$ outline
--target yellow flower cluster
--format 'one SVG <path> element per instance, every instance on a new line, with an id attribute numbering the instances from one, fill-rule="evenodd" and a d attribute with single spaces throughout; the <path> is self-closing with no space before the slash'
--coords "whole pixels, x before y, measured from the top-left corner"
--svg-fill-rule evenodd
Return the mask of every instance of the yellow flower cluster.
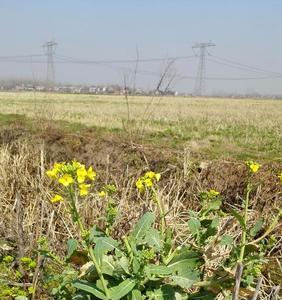
<path id="1" fill-rule="evenodd" d="M 105 191 L 103 191 L 103 190 L 99 192 L 98 195 L 98 196 L 102 198 L 105 197 L 107 196 L 105 195 L 107 195 Z"/>
<path id="2" fill-rule="evenodd" d="M 68 187 L 75 184 L 78 187 L 80 196 L 85 196 L 89 194 L 89 189 L 92 185 L 86 182 L 87 180 L 94 181 L 96 177 L 96 173 L 91 166 L 87 170 L 85 165 L 80 163 L 76 161 L 73 161 L 70 163 L 63 162 L 59 163 L 55 163 L 53 168 L 47 171 L 46 173 L 48 177 L 57 181 L 64 187 Z M 63 201 L 63 197 L 59 195 L 55 195 L 50 201 L 54 203 L 58 202 Z"/>
<path id="3" fill-rule="evenodd" d="M 141 192 L 143 191 L 147 188 L 152 188 L 154 183 L 159 181 L 161 177 L 160 173 L 156 173 L 152 171 L 147 171 L 144 176 L 137 179 L 139 180 L 136 181 L 136 185 L 137 189 Z"/>
<path id="4" fill-rule="evenodd" d="M 250 172 L 255 173 L 258 171 L 261 166 L 260 164 L 253 161 L 246 161 L 246 165 L 248 166 Z"/>
<path id="5" fill-rule="evenodd" d="M 209 196 L 211 197 L 215 197 L 219 195 L 220 193 L 217 191 L 213 189 L 212 189 L 208 191 Z"/>
<path id="6" fill-rule="evenodd" d="M 282 184 L 282 171 L 279 176 L 278 174 L 278 177 L 280 180 Z"/>

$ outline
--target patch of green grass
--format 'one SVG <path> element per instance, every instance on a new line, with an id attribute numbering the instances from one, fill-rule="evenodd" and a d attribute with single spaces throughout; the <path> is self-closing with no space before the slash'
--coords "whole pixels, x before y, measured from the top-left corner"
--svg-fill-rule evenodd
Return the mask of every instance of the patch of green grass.
<path id="1" fill-rule="evenodd" d="M 6 125 L 10 125 L 14 123 L 25 123 L 27 120 L 26 116 L 21 114 L 0 114 L 0 126 Z"/>

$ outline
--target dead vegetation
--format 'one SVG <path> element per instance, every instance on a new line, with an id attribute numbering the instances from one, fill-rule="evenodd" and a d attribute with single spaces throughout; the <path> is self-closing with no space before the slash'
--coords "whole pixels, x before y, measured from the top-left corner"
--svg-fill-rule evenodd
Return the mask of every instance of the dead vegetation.
<path id="1" fill-rule="evenodd" d="M 162 196 L 170 213 L 168 217 L 173 225 L 177 227 L 186 211 L 197 206 L 197 196 L 199 192 L 212 188 L 218 190 L 225 198 L 224 206 L 226 210 L 235 205 L 240 206 L 241 198 L 244 193 L 244 183 L 247 175 L 243 162 L 233 161 L 193 161 L 185 162 L 185 152 L 135 145 L 131 145 L 126 141 L 121 141 L 114 137 L 102 138 L 93 131 L 78 135 L 72 133 L 66 134 L 53 127 L 35 134 L 12 126 L 1 130 L 0 166 L 1 178 L 0 186 L 2 218 L 0 227 L 2 237 L 15 242 L 17 231 L 15 224 L 17 217 L 17 202 L 21 202 L 23 218 L 23 226 L 26 249 L 32 249 L 36 240 L 42 233 L 50 235 L 52 240 L 60 249 L 60 243 L 73 232 L 65 220 L 60 218 L 49 202 L 50 196 L 49 182 L 45 175 L 45 170 L 56 161 L 77 159 L 88 165 L 93 165 L 99 175 L 97 183 L 98 187 L 106 183 L 115 183 L 118 188 L 120 201 L 119 206 L 121 213 L 117 227 L 121 234 L 128 230 L 135 219 L 148 209 L 148 203 L 144 203 L 138 198 L 134 188 L 134 183 L 137 177 L 145 170 L 152 169 L 162 173 Z M 276 174 L 282 166 L 274 163 L 264 165 L 260 172 L 253 178 L 254 184 L 258 186 L 257 192 L 252 197 L 252 205 L 254 212 L 270 217 L 274 209 L 280 206 L 282 191 Z M 85 217 L 89 222 L 98 217 L 103 209 L 103 203 L 93 194 L 91 201 L 84 203 Z M 138 202 L 138 210 L 134 209 Z"/>
<path id="2" fill-rule="evenodd" d="M 76 159 L 88 165 L 93 165 L 99 176 L 97 182 L 97 191 L 104 183 L 113 183 L 117 186 L 119 203 L 118 204 L 119 215 L 114 227 L 115 236 L 120 237 L 129 231 L 138 218 L 147 211 L 154 209 L 149 199 L 140 199 L 135 188 L 135 180 L 146 170 L 152 169 L 162 173 L 162 178 L 160 194 L 168 214 L 166 220 L 176 233 L 177 242 L 181 244 L 189 238 L 184 233 L 187 225 L 187 210 L 199 207 L 198 193 L 210 189 L 218 190 L 224 198 L 224 210 L 228 211 L 231 207 L 240 207 L 245 187 L 247 172 L 243 162 L 232 160 L 203 160 L 191 157 L 191 149 L 180 150 L 160 146 L 132 144 L 129 140 L 114 134 L 102 135 L 95 129 L 86 129 L 79 133 L 67 132 L 49 124 L 41 124 L 36 132 L 33 127 L 27 127 L 19 121 L 3 127 L 0 131 L 0 206 L 2 214 L 0 221 L 0 252 L 8 246 L 18 255 L 32 253 L 37 246 L 37 240 L 42 236 L 47 236 L 51 247 L 64 255 L 65 243 L 68 238 L 76 236 L 76 231 L 69 219 L 63 203 L 55 208 L 50 202 L 52 190 L 49 179 L 45 175 L 45 171 L 56 161 Z M 277 175 L 281 168 L 280 163 L 265 163 L 260 171 L 253 176 L 253 183 L 257 188 L 255 193 L 251 195 L 251 214 L 254 221 L 259 216 L 263 216 L 270 222 L 277 209 L 281 208 L 282 188 Z M 275 231 L 278 241 L 269 254 L 270 262 L 268 269 L 264 271 L 263 286 L 272 286 L 281 282 L 282 269 L 279 261 L 282 255 L 281 224 Z M 87 225 L 91 225 L 100 218 L 106 207 L 94 190 L 88 200 L 82 202 L 80 208 Z M 222 226 L 229 226 L 229 232 L 235 238 L 240 236 L 240 230 L 236 224 L 227 220 Z M 211 261 L 210 269 L 219 262 L 216 258 Z M 229 253 L 217 253 L 222 257 Z M 98 222 L 103 226 L 103 219 Z"/>

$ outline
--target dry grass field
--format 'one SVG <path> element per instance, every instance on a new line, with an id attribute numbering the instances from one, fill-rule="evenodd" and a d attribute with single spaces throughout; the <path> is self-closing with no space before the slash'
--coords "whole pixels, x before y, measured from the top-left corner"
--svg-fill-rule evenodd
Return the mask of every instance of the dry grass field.
<path id="1" fill-rule="evenodd" d="M 278 176 L 282 171 L 281 138 L 282 101 L 274 100 L 182 98 L 169 98 L 129 97 L 128 102 L 121 96 L 73 95 L 34 93 L 0 93 L 0 207 L 2 214 L 0 221 L 0 256 L 9 253 L 16 257 L 28 256 L 36 259 L 39 267 L 41 257 L 35 250 L 39 239 L 43 236 L 47 238 L 50 246 L 62 258 L 65 254 L 65 244 L 69 237 L 78 238 L 76 227 L 70 219 L 65 202 L 54 206 L 50 201 L 54 188 L 45 174 L 47 169 L 55 162 L 77 159 L 88 166 L 93 165 L 98 174 L 95 187 L 86 200 L 80 202 L 79 209 L 86 227 L 96 222 L 100 227 L 104 226 L 102 217 L 106 210 L 106 201 L 100 199 L 97 193 L 106 184 L 113 183 L 117 188 L 117 209 L 119 213 L 113 227 L 113 237 L 118 238 L 128 233 L 139 217 L 148 210 L 156 211 L 155 205 L 149 198 L 138 195 L 135 185 L 136 179 L 150 169 L 160 172 L 159 195 L 167 213 L 166 222 L 175 234 L 174 240 L 177 245 L 187 242 L 187 230 L 188 210 L 200 208 L 199 193 L 212 189 L 218 191 L 223 199 L 222 211 L 229 212 L 231 208 L 241 210 L 248 174 L 244 159 L 255 159 L 262 165 L 257 173 L 252 174 L 250 181 L 253 187 L 250 199 L 248 225 L 253 227 L 259 217 L 264 217 L 266 224 L 263 230 L 267 229 L 281 207 L 282 185 Z M 7 271 L 5 263 L 1 263 L 0 279 L 0 295 L 5 299 L 15 299 L 1 292 L 6 288 L 7 293 L 25 291 L 31 286 L 37 289 L 29 299 L 52 299 L 43 273 L 56 270 L 57 266 L 50 269 L 39 268 L 31 277 L 17 279 L 17 266 Z M 274 241 L 270 248 L 265 248 L 269 264 L 263 271 L 262 298 L 267 296 L 271 287 L 280 283 L 282 278 L 281 259 L 281 221 L 271 231 Z M 222 213 L 222 224 L 229 224 L 228 231 L 239 244 L 241 232 L 235 219 Z M 216 257 L 227 258 L 228 254 L 222 252 L 209 262 L 213 266 L 219 264 Z M 226 299 L 221 297 L 205 299 Z"/>
<path id="2" fill-rule="evenodd" d="M 104 128 L 108 131 L 120 131 L 125 130 L 130 133 L 137 133 L 136 141 L 146 142 L 178 148 L 189 148 L 192 152 L 205 154 L 211 158 L 234 158 L 245 159 L 249 158 L 272 161 L 281 161 L 282 133 L 282 101 L 278 100 L 236 99 L 164 97 L 129 97 L 128 102 L 124 96 L 57 94 L 37 93 L 0 93 L 0 113 L 5 114 L 22 114 L 32 118 L 40 118 L 50 120 L 60 120 L 92 127 Z"/>

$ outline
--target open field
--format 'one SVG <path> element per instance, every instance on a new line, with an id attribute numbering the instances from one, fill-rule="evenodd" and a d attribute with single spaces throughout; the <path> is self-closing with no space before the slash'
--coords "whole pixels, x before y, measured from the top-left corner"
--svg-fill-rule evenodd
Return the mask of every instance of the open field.
<path id="1" fill-rule="evenodd" d="M 138 298 L 143 299 L 188 299 L 184 296 L 192 293 L 191 299 L 223 300 L 230 299 L 234 283 L 238 254 L 242 252 L 244 229 L 247 236 L 246 252 L 242 260 L 245 267 L 241 282 L 240 299 L 249 299 L 253 296 L 258 278 L 262 280 L 260 298 L 265 300 L 282 279 L 281 259 L 282 255 L 281 222 L 282 176 L 281 137 L 282 101 L 265 100 L 209 99 L 179 98 L 153 98 L 141 97 L 129 98 L 128 102 L 121 96 L 103 96 L 26 93 L 0 93 L 0 208 L 2 215 L 0 222 L 0 299 L 11 300 L 17 295 L 26 295 L 26 299 L 99 299 L 81 296 L 72 298 L 74 291 L 71 285 L 77 279 L 86 278 L 91 281 L 91 276 L 82 276 L 85 265 L 91 263 L 91 255 L 85 256 L 85 245 L 89 236 L 78 230 L 78 223 L 69 207 L 66 189 L 46 176 L 46 172 L 55 162 L 76 160 L 93 167 L 97 174 L 96 181 L 86 181 L 91 185 L 89 194 L 84 197 L 79 196 L 78 184 L 74 185 L 77 206 L 83 225 L 87 229 L 97 224 L 105 233 L 110 219 L 108 207 L 110 202 L 116 214 L 110 229 L 110 238 L 115 239 L 127 260 L 132 255 L 123 244 L 124 236 L 130 237 L 135 223 L 147 211 L 155 213 L 156 221 L 151 230 L 162 230 L 162 217 L 168 234 L 173 233 L 168 254 L 163 250 L 155 250 L 154 258 L 144 260 L 150 265 L 166 268 L 165 259 L 176 253 L 182 245 L 185 256 L 197 253 L 197 263 L 179 282 L 180 286 L 170 285 L 178 293 L 182 287 L 183 298 Z M 160 173 L 162 179 L 154 184 L 156 195 L 149 189 L 144 193 L 136 191 L 136 180 L 144 175 L 149 169 Z M 155 278 L 139 270 L 140 289 L 149 281 L 141 293 L 159 288 L 159 284 L 163 279 L 165 287 L 174 278 L 171 274 Z M 112 280 L 107 270 L 104 276 L 115 284 L 136 277 L 129 259 L 129 270 Z M 142 240 L 136 255 L 137 259 L 154 249 Z M 257 160 L 262 165 L 254 172 L 250 172 L 243 159 Z M 71 246 L 65 247 L 69 238 L 77 240 L 79 251 L 69 254 Z M 117 192 L 101 197 L 100 193 L 109 184 L 114 184 Z M 64 201 L 55 204 L 50 201 L 55 193 L 63 194 Z M 206 203 L 221 204 L 210 211 L 203 210 Z M 105 257 L 113 259 L 113 251 L 106 251 Z M 160 200 L 164 215 L 155 202 Z M 246 191 L 251 188 L 246 206 Z M 207 203 L 203 199 L 203 194 L 210 197 Z M 219 222 L 212 229 L 213 219 Z M 82 262 L 74 260 L 83 255 Z M 166 244 L 166 236 L 159 243 Z M 117 299 L 134 299 L 130 296 Z M 211 191 L 220 194 L 212 195 Z"/>
<path id="2" fill-rule="evenodd" d="M 189 148 L 191 152 L 200 153 L 209 158 L 231 158 L 245 159 L 250 158 L 271 161 L 281 161 L 282 133 L 282 101 L 277 100 L 225 99 L 204 98 L 200 99 L 194 98 L 156 97 L 129 97 L 128 101 L 122 96 L 76 95 L 37 93 L 0 93 L 0 113 L 5 114 L 23 114 L 30 117 L 73 122 L 91 127 L 99 127 L 111 131 L 121 131 L 125 130 L 129 133 L 136 133 L 135 142 L 146 142 L 178 148 Z"/>

